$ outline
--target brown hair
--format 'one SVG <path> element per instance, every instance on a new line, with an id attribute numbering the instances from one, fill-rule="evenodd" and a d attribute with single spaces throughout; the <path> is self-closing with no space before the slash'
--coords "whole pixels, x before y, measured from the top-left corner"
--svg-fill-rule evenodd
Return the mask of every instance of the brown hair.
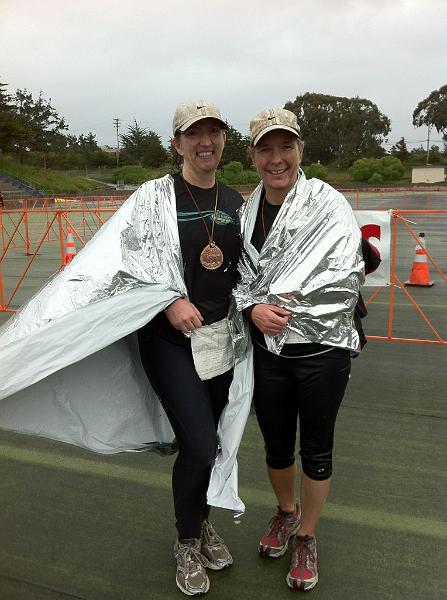
<path id="1" fill-rule="evenodd" d="M 174 142 L 180 138 L 181 133 L 180 131 L 176 131 L 175 135 L 170 140 L 170 144 L 173 150 L 173 163 L 175 168 L 180 170 L 182 165 L 182 158 L 180 154 L 178 153 Z"/>

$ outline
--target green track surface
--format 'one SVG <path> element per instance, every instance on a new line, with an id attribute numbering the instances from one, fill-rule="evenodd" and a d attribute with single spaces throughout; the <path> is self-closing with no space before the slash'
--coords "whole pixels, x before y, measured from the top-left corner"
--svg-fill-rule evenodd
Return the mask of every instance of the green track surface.
<path id="1" fill-rule="evenodd" d="M 445 355 L 444 348 L 370 343 L 362 356 L 353 362 L 353 373 L 337 425 L 333 488 L 318 530 L 320 583 L 309 595 L 316 599 L 447 599 L 446 438 L 445 374 L 440 368 Z M 87 600 L 134 600 L 183 597 L 175 586 L 172 547 L 175 534 L 170 486 L 170 472 L 174 457 L 162 457 L 153 453 L 128 453 L 109 456 L 100 455 L 47 439 L 0 431 L 0 500 L 2 508 L 0 558 L 0 600 L 63 600 L 77 597 Z M 291 598 L 285 579 L 289 559 L 265 560 L 256 555 L 257 541 L 276 504 L 266 481 L 262 444 L 254 415 L 250 416 L 239 455 L 240 491 L 248 510 L 237 525 L 229 511 L 213 510 L 213 521 L 234 553 L 235 564 L 225 572 L 212 572 L 209 598 Z M 421 371 L 420 363 L 432 366 Z M 431 380 L 437 369 L 438 382 Z"/>

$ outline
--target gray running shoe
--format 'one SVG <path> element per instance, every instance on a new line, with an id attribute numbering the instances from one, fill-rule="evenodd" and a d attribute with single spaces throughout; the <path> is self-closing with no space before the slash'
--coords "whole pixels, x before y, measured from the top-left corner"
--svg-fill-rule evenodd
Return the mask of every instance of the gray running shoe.
<path id="1" fill-rule="evenodd" d="M 286 579 L 288 586 L 293 589 L 309 590 L 315 587 L 318 582 L 317 555 L 316 537 L 307 535 L 303 536 L 296 535 L 293 540 L 291 546 L 291 560 L 290 569 Z"/>
<path id="2" fill-rule="evenodd" d="M 204 594 L 209 591 L 210 582 L 205 567 L 208 566 L 208 560 L 201 554 L 200 547 L 200 540 L 194 538 L 190 540 L 181 542 L 177 539 L 174 546 L 174 555 L 177 561 L 176 582 L 179 589 L 185 594 L 191 596 Z"/>
<path id="3" fill-rule="evenodd" d="M 220 536 L 218 535 L 209 521 L 205 520 L 202 524 L 200 543 L 201 541 L 201 553 L 208 559 L 208 563 L 207 567 L 214 570 L 220 570 L 232 564 L 233 560 L 228 548 Z"/>
<path id="4" fill-rule="evenodd" d="M 288 514 L 281 511 L 278 506 L 278 512 L 270 519 L 266 533 L 260 539 L 258 550 L 261 555 L 273 558 L 277 558 L 283 556 L 287 550 L 290 537 L 295 535 L 300 523 L 300 513 L 297 506 L 296 512 Z"/>

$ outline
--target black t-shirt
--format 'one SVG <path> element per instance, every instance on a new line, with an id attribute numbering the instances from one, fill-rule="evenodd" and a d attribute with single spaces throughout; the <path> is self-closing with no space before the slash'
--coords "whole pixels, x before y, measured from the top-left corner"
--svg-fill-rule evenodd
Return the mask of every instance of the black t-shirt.
<path id="1" fill-rule="evenodd" d="M 181 174 L 173 175 L 177 209 L 177 219 L 186 286 L 189 300 L 198 308 L 204 319 L 203 324 L 210 324 L 220 320 L 227 316 L 232 290 L 237 281 L 237 265 L 240 253 L 240 240 L 237 224 L 237 211 L 243 202 L 242 196 L 235 190 L 218 183 L 218 201 L 213 236 L 214 241 L 223 253 L 223 264 L 215 270 L 205 269 L 200 262 L 200 254 L 209 241 L 207 232 L 202 218 L 184 185 Z M 188 184 L 210 232 L 212 228 L 215 204 L 216 187 L 204 189 Z M 144 329 L 147 333 L 152 332 L 174 343 L 185 345 L 188 341 L 182 333 L 172 327 L 163 311 L 155 317 Z"/>
<path id="2" fill-rule="evenodd" d="M 277 215 L 282 205 L 271 205 L 265 198 L 265 191 L 263 191 L 261 198 L 253 232 L 251 242 L 258 252 L 260 254 L 261 249 Z"/>

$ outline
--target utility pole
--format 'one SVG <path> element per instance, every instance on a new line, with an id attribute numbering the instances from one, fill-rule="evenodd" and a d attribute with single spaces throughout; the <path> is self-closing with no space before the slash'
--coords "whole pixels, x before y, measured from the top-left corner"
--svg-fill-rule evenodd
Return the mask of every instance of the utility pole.
<path id="1" fill-rule="evenodd" d="M 427 142 L 426 159 L 426 165 L 430 164 L 429 163 L 429 154 L 430 148 L 429 148 L 430 130 L 430 126 L 428 126 L 427 138 Z"/>
<path id="2" fill-rule="evenodd" d="M 117 142 L 116 155 L 116 163 L 117 169 L 119 166 L 119 150 L 120 152 L 119 143 L 119 135 L 120 119 L 116 117 L 113 121 L 114 125 L 116 129 Z"/>

